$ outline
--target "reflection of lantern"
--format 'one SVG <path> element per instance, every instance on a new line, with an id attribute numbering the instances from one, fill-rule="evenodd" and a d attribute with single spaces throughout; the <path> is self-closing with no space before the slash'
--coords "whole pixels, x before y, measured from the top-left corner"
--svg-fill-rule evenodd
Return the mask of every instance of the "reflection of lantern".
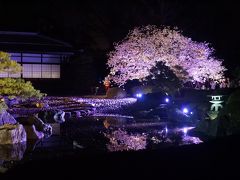
<path id="1" fill-rule="evenodd" d="M 110 124 L 107 119 L 103 121 L 103 124 L 106 129 L 108 129 L 110 125 Z"/>

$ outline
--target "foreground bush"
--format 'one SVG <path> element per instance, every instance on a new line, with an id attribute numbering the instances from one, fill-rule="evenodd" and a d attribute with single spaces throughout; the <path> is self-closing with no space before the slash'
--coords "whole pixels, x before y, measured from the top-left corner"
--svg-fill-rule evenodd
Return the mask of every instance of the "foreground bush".
<path id="1" fill-rule="evenodd" d="M 44 96 L 45 95 L 39 92 L 41 91 L 34 89 L 34 88 L 31 83 L 31 82 L 28 81 L 26 82 L 22 79 L 2 78 L 4 79 L 0 79 L 0 94 L 3 96 L 18 96 L 22 98 L 24 98 L 35 97 L 40 98 Z"/>
<path id="2" fill-rule="evenodd" d="M 25 82 L 23 79 L 19 78 L 0 78 L 0 95 L 2 96 L 15 97 L 17 96 L 24 99 L 33 97 L 40 98 L 43 96 L 45 95 L 39 92 L 41 91 L 34 89 L 30 81 Z M 21 72 L 21 65 L 16 62 L 17 61 L 11 60 L 11 59 L 10 55 L 8 53 L 2 52 L 0 50 L 0 72 L 12 74 Z"/>

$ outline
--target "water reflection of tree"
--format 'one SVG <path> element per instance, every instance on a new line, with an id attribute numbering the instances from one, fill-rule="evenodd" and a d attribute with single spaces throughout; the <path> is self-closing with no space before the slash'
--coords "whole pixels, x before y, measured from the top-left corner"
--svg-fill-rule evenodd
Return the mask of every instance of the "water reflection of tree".
<path id="1" fill-rule="evenodd" d="M 110 151 L 124 151 L 135 150 L 139 150 L 146 149 L 147 143 L 147 136 L 144 134 L 128 134 L 127 131 L 119 129 L 117 130 L 107 132 L 109 133 L 104 133 L 105 137 L 106 137 L 109 139 L 109 143 L 107 145 L 107 149 Z"/>
<path id="2" fill-rule="evenodd" d="M 23 156 L 26 149 L 26 143 L 19 143 L 17 144 L 1 145 L 0 146 L 0 160 L 9 161 L 16 160 L 14 161 L 18 160 L 20 160 L 24 157 Z"/>
<path id="3" fill-rule="evenodd" d="M 24 142 L 25 143 L 12 144 L 4 145 L 0 145 L 0 174 L 1 172 L 3 173 L 5 172 L 10 168 L 16 163 L 22 159 L 24 154 L 26 150 L 26 143 Z"/>

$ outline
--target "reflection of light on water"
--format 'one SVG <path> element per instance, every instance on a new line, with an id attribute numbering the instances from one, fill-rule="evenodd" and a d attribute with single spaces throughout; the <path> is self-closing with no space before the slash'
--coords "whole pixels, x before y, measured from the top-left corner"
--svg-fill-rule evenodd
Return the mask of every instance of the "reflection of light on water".
<path id="1" fill-rule="evenodd" d="M 196 128 L 194 127 L 184 127 L 182 128 L 176 128 L 172 131 L 179 132 L 183 132 L 185 136 L 187 134 L 189 130 Z"/>
<path id="2" fill-rule="evenodd" d="M 107 114 L 97 113 L 93 115 L 95 116 L 93 117 L 111 117 L 122 118 L 133 119 L 134 117 L 133 116 L 129 116 L 117 114 Z"/>
<path id="3" fill-rule="evenodd" d="M 104 120 L 103 123 L 104 126 L 107 130 L 110 126 L 110 123 L 106 120 Z"/>
<path id="4" fill-rule="evenodd" d="M 76 97 L 72 98 L 72 100 L 77 102 L 80 103 L 94 104 L 94 107 L 100 107 L 106 109 L 118 109 L 124 106 L 130 105 L 136 103 L 137 99 L 135 98 L 131 98 L 115 99 L 110 99 L 94 98 L 81 98 Z"/>
<path id="5" fill-rule="evenodd" d="M 172 145 L 174 146 L 178 146 L 190 144 L 198 144 L 203 142 L 197 137 L 193 137 L 186 135 L 189 130 L 195 128 L 193 127 L 186 127 L 182 128 L 168 129 L 166 126 L 165 128 L 158 132 L 153 134 L 151 133 L 141 133 L 143 134 L 137 133 L 133 134 L 121 129 L 120 129 L 106 133 L 103 134 L 109 139 L 109 143 L 107 145 L 107 149 L 112 152 L 113 151 L 120 151 L 139 150 L 146 149 L 148 143 L 152 143 L 156 145 L 159 144 L 160 146 L 164 144 Z M 181 132 L 183 133 L 178 133 Z"/>
<path id="6" fill-rule="evenodd" d="M 165 127 L 165 132 L 168 133 L 168 129 L 169 128 Z"/>
<path id="7" fill-rule="evenodd" d="M 158 135 L 155 135 L 152 137 L 151 138 L 152 143 L 157 144 L 162 143 L 166 143 L 176 145 L 176 144 L 181 145 L 194 144 L 198 144 L 203 142 L 202 140 L 197 137 L 194 137 L 187 135 L 188 131 L 194 128 L 195 127 L 185 127 L 181 128 L 169 129 L 166 127 L 161 131 L 159 131 Z"/>
<path id="8" fill-rule="evenodd" d="M 194 144 L 199 144 L 204 142 L 202 141 L 197 137 L 185 136 L 184 136 L 182 141 L 183 142 L 179 144 L 181 145 Z"/>

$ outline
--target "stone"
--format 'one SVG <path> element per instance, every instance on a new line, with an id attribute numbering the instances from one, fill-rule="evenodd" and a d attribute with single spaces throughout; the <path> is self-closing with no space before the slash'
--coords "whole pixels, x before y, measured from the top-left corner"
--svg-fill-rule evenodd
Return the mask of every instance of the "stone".
<path id="1" fill-rule="evenodd" d="M 58 122 L 56 123 L 61 123 L 65 122 L 65 112 L 61 110 L 45 110 L 47 111 L 42 111 L 38 113 L 38 117 L 42 119 L 44 121 L 42 122 L 49 123 L 53 123 Z"/>
<path id="2" fill-rule="evenodd" d="M 65 112 L 61 110 L 59 110 L 54 114 L 54 118 L 55 122 L 60 123 L 66 122 L 65 121 Z"/>
<path id="3" fill-rule="evenodd" d="M 17 119 L 19 123 L 24 125 L 25 126 L 30 126 L 34 125 L 35 129 L 38 131 L 42 132 L 46 134 L 51 134 L 52 130 L 51 126 L 50 125 L 45 123 L 39 118 L 35 115 L 31 115 L 33 116 L 25 117 L 21 117 L 17 118 Z"/>
<path id="4" fill-rule="evenodd" d="M 49 124 L 44 124 L 44 128 L 43 131 L 46 136 L 48 136 L 52 135 L 52 126 Z"/>
<path id="5" fill-rule="evenodd" d="M 18 117 L 17 120 L 20 124 L 27 125 L 34 125 L 37 130 L 39 131 L 43 131 L 44 129 L 44 122 L 39 118 L 35 115 L 31 115 L 33 116 L 23 117 Z"/>
<path id="6" fill-rule="evenodd" d="M 71 112 L 65 112 L 65 119 L 70 119 L 72 117 Z"/>
<path id="7" fill-rule="evenodd" d="M 15 144 L 0 145 L 0 160 L 9 161 L 13 161 L 20 160 L 22 159 L 24 154 L 26 150 L 26 142 L 24 142 Z"/>
<path id="8" fill-rule="evenodd" d="M 34 125 L 25 125 L 24 127 L 27 134 L 27 139 L 31 139 L 29 140 L 34 139 L 42 139 L 44 137 L 44 133 L 37 130 L 36 129 Z"/>
<path id="9" fill-rule="evenodd" d="M 125 92 L 123 89 L 116 87 L 112 87 L 114 88 L 109 88 L 106 94 L 107 98 L 115 99 L 120 98 L 126 98 L 127 96 L 126 90 Z"/>
<path id="10" fill-rule="evenodd" d="M 0 126 L 0 144 L 12 144 L 21 143 L 25 142 L 27 138 L 26 137 L 26 132 L 23 126 L 20 124 L 13 125 L 9 124 L 4 124 L 6 125 Z"/>
<path id="11" fill-rule="evenodd" d="M 84 113 L 80 111 L 75 111 L 73 112 L 72 112 L 74 117 L 76 118 L 83 117 L 81 115 Z"/>
<path id="12" fill-rule="evenodd" d="M 6 103 L 8 106 L 8 107 L 12 107 L 18 105 L 20 102 L 21 101 L 17 98 L 11 98 L 5 97 L 4 99 Z"/>
<path id="13" fill-rule="evenodd" d="M 52 129 L 52 135 L 60 135 L 60 124 L 58 123 L 53 123 L 52 125 L 51 123 Z"/>
<path id="14" fill-rule="evenodd" d="M 17 122 L 14 117 L 5 110 L 1 110 L 3 111 L 0 111 L 0 126 L 4 125 L 5 124 L 16 124 Z"/>

